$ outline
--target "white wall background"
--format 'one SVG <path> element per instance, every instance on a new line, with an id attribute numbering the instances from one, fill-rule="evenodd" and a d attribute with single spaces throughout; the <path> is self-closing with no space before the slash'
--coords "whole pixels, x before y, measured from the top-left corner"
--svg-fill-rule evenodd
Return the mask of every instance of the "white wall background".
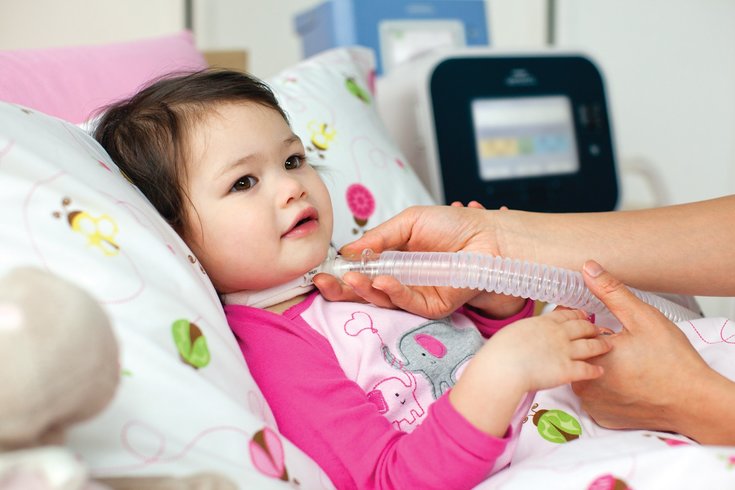
<path id="1" fill-rule="evenodd" d="M 85 44 L 100 44 L 110 42 L 133 40 L 141 37 L 156 36 L 176 32 L 184 25 L 184 12 L 182 0 L 60 0 L 0 0 L 0 49 L 42 48 L 46 47 Z"/>
<path id="2" fill-rule="evenodd" d="M 735 193 L 735 0 L 556 0 L 556 44 L 561 47 L 579 49 L 593 56 L 606 74 L 619 161 L 648 161 L 666 192 L 665 203 L 678 203 Z M 23 2 L 0 0 L 0 49 L 38 48 L 61 45 L 114 42 L 173 33 L 184 27 L 184 0 L 28 0 Z M 265 78 L 301 59 L 301 44 L 293 26 L 293 15 L 319 4 L 321 0 L 194 0 L 194 29 L 200 49 L 247 49 L 250 69 L 256 75 Z M 487 0 L 489 33 L 494 47 L 544 47 L 547 39 L 547 2 L 543 0 Z M 624 204 L 630 208 L 658 203 L 649 186 L 632 172 L 622 173 Z M 735 300 L 703 299 L 707 313 L 735 317 Z M 735 226 L 735 218 L 722 226 Z M 702 243 L 702 253 L 706 253 L 707 243 Z"/>
<path id="3" fill-rule="evenodd" d="M 581 47 L 599 60 L 607 76 L 609 98 L 612 108 L 618 154 L 621 161 L 643 158 L 650 163 L 662 179 L 671 203 L 679 203 L 735 193 L 735 19 L 735 2 L 731 0 L 558 0 L 558 45 Z M 735 317 L 735 299 L 703 298 L 699 300 L 707 313 Z M 624 180 L 624 196 L 628 202 L 636 201 L 634 181 Z M 734 216 L 721 226 L 735 226 Z M 701 253 L 707 254 L 707 243 L 703 243 Z M 697 231 L 682 229 L 683 234 Z"/>

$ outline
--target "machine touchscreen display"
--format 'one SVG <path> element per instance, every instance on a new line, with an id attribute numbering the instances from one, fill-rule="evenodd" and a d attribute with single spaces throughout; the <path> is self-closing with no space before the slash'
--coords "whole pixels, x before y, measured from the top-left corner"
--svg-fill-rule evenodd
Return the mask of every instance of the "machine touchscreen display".
<path id="1" fill-rule="evenodd" d="M 566 96 L 544 96 L 538 97 L 475 99 L 470 103 L 474 130 L 479 176 L 485 181 L 513 178 L 566 174 L 578 172 L 579 166 L 571 102 Z"/>

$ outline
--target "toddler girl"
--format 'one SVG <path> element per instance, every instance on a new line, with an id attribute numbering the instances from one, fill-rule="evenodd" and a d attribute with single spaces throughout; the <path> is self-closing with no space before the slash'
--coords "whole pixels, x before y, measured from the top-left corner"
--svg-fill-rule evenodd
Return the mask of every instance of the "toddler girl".
<path id="1" fill-rule="evenodd" d="M 106 111 L 94 136 L 191 248 L 221 295 L 228 320 L 251 371 L 273 411 L 280 432 L 312 457 L 339 488 L 469 488 L 508 463 L 511 445 L 527 407 L 519 406 L 530 392 L 601 375 L 600 369 L 584 361 L 610 349 L 580 311 L 561 311 L 531 319 L 533 302 L 469 291 L 467 304 L 449 317 L 428 320 L 403 311 L 380 308 L 366 304 L 329 302 L 301 286 L 301 277 L 324 261 L 330 244 L 333 223 L 330 197 L 316 170 L 306 160 L 304 147 L 266 84 L 239 72 L 208 71 L 162 79 Z"/>

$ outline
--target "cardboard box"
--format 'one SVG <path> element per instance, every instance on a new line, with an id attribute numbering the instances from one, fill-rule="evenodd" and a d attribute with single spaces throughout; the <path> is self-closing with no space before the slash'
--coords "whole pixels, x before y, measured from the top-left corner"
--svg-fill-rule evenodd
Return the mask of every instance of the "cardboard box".
<path id="1" fill-rule="evenodd" d="M 247 70 L 247 51 L 243 50 L 206 50 L 203 53 L 206 60 L 210 67 L 223 68 L 246 72 Z"/>

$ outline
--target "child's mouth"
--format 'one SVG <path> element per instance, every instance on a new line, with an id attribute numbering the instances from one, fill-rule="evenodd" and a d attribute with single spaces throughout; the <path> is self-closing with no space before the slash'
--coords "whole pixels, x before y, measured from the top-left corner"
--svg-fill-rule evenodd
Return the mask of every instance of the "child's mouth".
<path id="1" fill-rule="evenodd" d="M 318 219 L 315 210 L 309 209 L 300 215 L 298 219 L 287 232 L 282 235 L 282 238 L 296 238 L 310 234 L 318 227 Z"/>

